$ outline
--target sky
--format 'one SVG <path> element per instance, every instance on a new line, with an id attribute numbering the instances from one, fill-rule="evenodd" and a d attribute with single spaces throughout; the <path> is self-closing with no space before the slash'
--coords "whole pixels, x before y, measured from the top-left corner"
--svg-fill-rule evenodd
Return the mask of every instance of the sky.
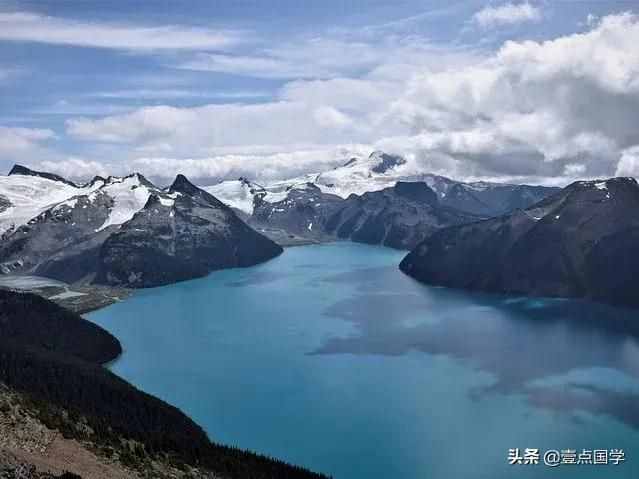
<path id="1" fill-rule="evenodd" d="M 376 149 L 406 156 L 411 168 L 464 180 L 477 179 L 563 185 L 577 178 L 639 176 L 639 8 L 637 1 L 499 1 L 337 0 L 135 1 L 4 1 L 0 5 L 0 171 L 8 171 L 15 162 L 78 179 L 138 171 L 166 185 L 179 172 L 202 184 L 243 176 L 267 182 L 334 167 L 352 156 L 365 155 Z"/>

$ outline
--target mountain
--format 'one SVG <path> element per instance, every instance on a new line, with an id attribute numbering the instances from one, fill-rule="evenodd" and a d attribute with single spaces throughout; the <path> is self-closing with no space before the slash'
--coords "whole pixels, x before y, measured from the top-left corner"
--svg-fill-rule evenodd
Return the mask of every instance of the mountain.
<path id="1" fill-rule="evenodd" d="M 17 175 L 44 178 L 49 180 L 63 183 L 69 186 L 78 188 L 76 184 L 58 175 L 51 173 L 32 170 L 22 165 L 17 164 L 12 167 L 9 173 L 9 176 Z"/>
<path id="2" fill-rule="evenodd" d="M 326 220 L 326 230 L 342 239 L 347 238 L 357 242 L 383 245 L 400 249 L 410 249 L 434 232 L 444 227 L 476 220 L 479 218 L 445 206 L 440 203 L 435 192 L 423 182 L 397 182 L 394 186 L 379 191 L 369 192 L 360 196 L 352 195 L 342 202 L 342 207 Z"/>
<path id="3" fill-rule="evenodd" d="M 634 178 L 615 178 L 607 180 L 575 182 L 556 194 L 528 208 L 500 217 L 474 223 L 446 228 L 432 235 L 410 252 L 400 264 L 400 269 L 414 278 L 430 284 L 484 291 L 542 296 L 580 297 L 622 305 L 639 306 L 639 299 L 633 287 L 633 280 L 639 273 L 639 219 L 636 213 L 639 208 L 639 186 Z"/>
<path id="4" fill-rule="evenodd" d="M 324 193 L 314 183 L 303 183 L 289 188 L 282 200 L 270 202 L 265 201 L 260 197 L 256 198 L 253 212 L 248 221 L 259 230 L 265 229 L 272 230 L 280 230 L 292 235 L 296 235 L 321 241 L 334 239 L 333 235 L 326 230 L 326 221 L 342 206 L 343 199 L 335 195 Z"/>
<path id="5" fill-rule="evenodd" d="M 0 270 L 5 273 L 29 271 L 39 275 L 54 277 L 68 282 L 79 281 L 91 275 L 93 262 L 95 262 L 100 245 L 117 226 L 129 220 L 148 200 L 151 193 L 160 191 L 141 175 L 134 174 L 123 178 L 113 177 L 106 179 L 98 178 L 81 188 L 77 188 L 72 193 L 81 193 L 50 206 L 24 224 L 4 232 L 0 249 Z M 60 263 L 64 263 L 63 271 L 56 275 L 55 269 Z"/>
<path id="6" fill-rule="evenodd" d="M 0 191 L 11 204 L 0 216 L 0 223 L 5 225 L 0 244 L 0 273 L 36 274 L 67 282 L 99 282 L 130 287 L 151 286 L 204 275 L 215 269 L 251 265 L 271 258 L 281 252 L 281 248 L 243 223 L 232 210 L 209 194 L 193 185 L 180 175 L 168 190 L 159 189 L 138 173 L 123 177 L 95 178 L 85 185 L 77 186 L 55 176 L 36 172 L 27 173 L 23 167 L 12 169 L 12 175 L 0 178 Z"/>
<path id="7" fill-rule="evenodd" d="M 469 214 L 490 217 L 507 213 L 515 209 L 527 207 L 558 191 L 560 188 L 481 182 L 466 183 L 421 171 L 412 166 L 401 156 L 375 151 L 367 157 L 354 157 L 349 159 L 342 165 L 330 170 L 266 184 L 258 184 L 241 177 L 238 181 L 227 181 L 203 188 L 225 203 L 250 215 L 253 214 L 255 204 L 264 201 L 274 204 L 286 199 L 290 191 L 308 184 L 316 185 L 322 192 L 346 199 L 353 194 L 359 195 L 391 188 L 398 182 L 422 182 L 427 184 L 437 195 L 441 204 Z"/>
<path id="8" fill-rule="evenodd" d="M 424 183 L 418 182 L 397 182 L 394 186 L 379 191 L 369 192 L 360 196 L 353 194 L 346 199 L 331 194 L 323 193 L 319 187 L 312 183 L 298 186 L 290 189 L 285 199 L 274 203 L 263 201 L 256 206 L 250 221 L 257 228 L 277 228 L 293 234 L 319 240 L 343 239 L 372 244 L 379 244 L 402 249 L 409 249 L 433 232 L 442 227 L 475 220 L 479 218 L 440 205 L 436 193 Z"/>
<path id="9" fill-rule="evenodd" d="M 76 474 L 84 474 L 93 455 L 103 458 L 103 463 L 117 464 L 129 473 L 116 477 L 193 478 L 209 478 L 218 477 L 243 479 L 292 478 L 321 478 L 326 477 L 276 460 L 211 442 L 202 429 L 178 409 L 137 389 L 102 366 L 103 362 L 111 360 L 120 353 L 119 343 L 110 334 L 79 316 L 33 294 L 0 291 L 0 423 L 3 439 L 0 445 L 0 462 L 3 457 L 5 439 L 19 441 L 21 432 L 35 423 L 37 431 L 55 430 L 54 438 L 73 439 L 78 455 L 66 453 L 65 467 Z M 44 448 L 30 448 L 26 457 L 47 469 L 52 459 Z M 96 478 L 94 470 L 86 473 Z M 15 418 L 15 410 L 21 414 Z"/>
<path id="10" fill-rule="evenodd" d="M 526 208 L 559 191 L 559 188 L 540 186 L 502 184 L 482 182 L 467 183 L 457 182 L 441 177 L 429 177 L 424 180 L 429 184 L 437 184 L 441 203 L 452 208 L 472 214 L 490 217 L 506 214 L 517 209 Z M 448 186 L 442 188 L 442 183 Z"/>
<path id="11" fill-rule="evenodd" d="M 196 187 L 183 176 L 179 174 L 167 192 L 151 195 L 143 208 L 106 239 L 100 250 L 100 261 L 96 282 L 134 287 L 145 287 L 156 286 L 205 275 L 216 269 L 250 266 L 275 257 L 283 251 L 281 247 L 249 227 L 227 206 L 208 193 Z"/>
<path id="12" fill-rule="evenodd" d="M 508 213 L 517 208 L 526 208 L 559 189 L 536 186 L 489 183 L 465 183 L 430 174 L 417 174 L 407 168 L 407 161 L 399 156 L 376 151 L 367 157 L 350 159 L 342 165 L 329 171 L 263 185 L 241 178 L 237 181 L 226 181 L 205 189 L 229 205 L 244 212 L 249 223 L 268 236 L 282 244 L 295 244 L 304 239 L 311 242 L 344 239 L 389 246 L 402 249 L 410 249 L 433 232 L 444 227 Z M 419 192 L 420 196 L 407 196 L 409 191 Z"/>
<path id="13" fill-rule="evenodd" d="M 24 167 L 14 167 L 9 176 L 0 176 L 0 205 L 0 234 L 14 230 L 53 206 L 75 196 L 87 195 L 99 187 L 99 184 L 91 183 L 82 186 L 78 186 L 55 175 L 35 172 Z"/>

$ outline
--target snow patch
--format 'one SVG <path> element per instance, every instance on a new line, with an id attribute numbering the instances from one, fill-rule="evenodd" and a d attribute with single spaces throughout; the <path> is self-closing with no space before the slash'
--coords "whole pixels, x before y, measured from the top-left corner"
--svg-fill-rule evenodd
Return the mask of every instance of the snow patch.
<path id="1" fill-rule="evenodd" d="M 100 231 L 110 226 L 123 224 L 133 218 L 136 213 L 142 209 L 147 202 L 152 192 L 147 185 L 141 182 L 138 175 L 132 175 L 124 178 L 111 178 L 109 182 L 99 190 L 107 194 L 113 199 L 114 204 L 107 219 L 104 223 L 97 231 Z"/>

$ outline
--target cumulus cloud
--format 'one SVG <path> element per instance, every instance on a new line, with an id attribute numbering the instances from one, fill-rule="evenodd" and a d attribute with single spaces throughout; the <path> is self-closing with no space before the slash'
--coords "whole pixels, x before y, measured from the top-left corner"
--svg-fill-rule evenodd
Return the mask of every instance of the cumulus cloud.
<path id="1" fill-rule="evenodd" d="M 53 130 L 47 129 L 8 127 L 0 126 L 0 161 L 3 167 L 8 168 L 14 163 L 21 162 L 26 162 L 36 159 L 50 158 L 52 153 L 47 149 L 46 144 L 49 140 L 53 140 L 57 138 Z"/>
<path id="2" fill-rule="evenodd" d="M 634 176 L 639 177 L 639 144 L 631 147 L 624 150 L 618 163 L 617 168 L 615 174 L 617 176 Z"/>
<path id="3" fill-rule="evenodd" d="M 541 10 L 527 2 L 518 4 L 508 3 L 497 6 L 487 6 L 475 13 L 472 18 L 473 22 L 482 28 L 491 28 L 503 25 L 511 25 L 542 20 L 542 15 Z"/>
<path id="4" fill-rule="evenodd" d="M 321 169 L 321 154 L 326 154 L 330 164 L 341 145 L 358 144 L 404 154 L 426 169 L 458 177 L 565 179 L 575 176 L 604 176 L 633 171 L 639 137 L 639 48 L 639 16 L 628 13 L 603 17 L 584 32 L 545 41 L 509 41 L 493 52 L 450 51 L 440 56 L 426 48 L 410 51 L 398 46 L 398 55 L 386 54 L 373 61 L 366 74 L 289 82 L 281 89 L 278 100 L 255 105 L 209 105 L 195 108 L 151 107 L 98 119 L 78 118 L 67 121 L 67 133 L 78 140 L 121 145 L 129 161 L 145 158 L 134 164 L 161 175 L 163 162 L 177 167 L 182 158 L 200 158 L 183 162 L 184 168 L 210 176 L 233 177 L 240 171 L 250 177 L 262 173 L 262 163 L 271 177 Z"/>
<path id="5" fill-rule="evenodd" d="M 45 160 L 38 162 L 33 165 L 38 170 L 51 172 L 59 174 L 66 178 L 75 179 L 86 179 L 98 175 L 105 177 L 110 174 L 110 168 L 101 162 L 89 160 L 77 157 L 68 157 L 57 161 L 49 160 Z"/>
<path id="6" fill-rule="evenodd" d="M 307 144 L 320 144 L 343 139 L 348 142 L 357 133 L 347 116 L 336 109 L 316 109 L 302 102 L 281 101 L 262 104 L 250 105 L 222 104 L 193 108 L 180 108 L 165 106 L 147 107 L 129 114 L 106 117 L 101 119 L 81 118 L 67 120 L 67 133 L 78 139 L 101 142 L 133 144 L 147 152 L 203 155 L 228 147 L 244 147 L 252 145 L 278 145 L 284 151 L 290 150 L 292 145 Z"/>
<path id="7" fill-rule="evenodd" d="M 132 50 L 215 50 L 227 47 L 238 42 L 241 35 L 237 32 L 221 30 L 215 30 L 176 25 L 151 26 L 133 25 L 124 25 L 81 21 L 41 15 L 28 12 L 14 12 L 10 13 L 0 13 L 0 40 L 20 41 L 102 48 Z"/>
<path id="8" fill-rule="evenodd" d="M 639 133 L 634 126 L 639 118 L 639 53 L 635 46 L 639 40 L 639 21 L 635 15 L 623 14 L 604 18 L 593 30 L 542 42 L 507 42 L 493 55 L 466 68 L 431 74 L 426 72 L 411 79 L 407 94 L 393 103 L 394 114 L 428 140 L 422 145 L 425 152 L 433 151 L 467 159 L 472 166 L 494 172 L 519 170 L 523 172 L 557 175 L 562 173 L 566 164 L 579 162 L 585 166 L 585 173 L 593 175 L 612 174 L 621 150 L 639 142 Z"/>
<path id="9" fill-rule="evenodd" d="M 48 129 L 18 128 L 19 127 L 0 127 L 0 150 L 3 151 L 22 150 L 30 148 L 39 142 L 55 138 L 55 134 L 52 130 Z"/>
<path id="10" fill-rule="evenodd" d="M 296 150 L 284 152 L 272 152 L 265 148 L 255 148 L 254 152 L 231 153 L 201 158 L 142 157 L 133 161 L 133 168 L 144 172 L 151 177 L 162 179 L 171 178 L 179 173 L 198 179 L 201 183 L 214 182 L 223 179 L 235 179 L 241 176 L 252 178 L 258 181 L 271 181 L 301 176 L 312 171 L 320 171 L 332 168 L 340 165 L 353 156 L 368 155 L 371 151 L 370 147 L 363 145 L 346 145 L 342 146 Z"/>

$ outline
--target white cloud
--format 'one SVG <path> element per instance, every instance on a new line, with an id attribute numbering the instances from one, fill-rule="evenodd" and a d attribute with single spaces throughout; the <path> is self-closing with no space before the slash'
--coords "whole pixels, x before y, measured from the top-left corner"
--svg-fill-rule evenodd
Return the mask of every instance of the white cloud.
<path id="1" fill-rule="evenodd" d="M 472 18 L 473 22 L 485 29 L 505 25 L 513 25 L 528 22 L 532 22 L 541 20 L 542 16 L 541 10 L 527 2 L 517 4 L 508 3 L 498 6 L 487 6 L 475 13 Z"/>
<path id="2" fill-rule="evenodd" d="M 593 175 L 612 174 L 621 150 L 639 142 L 639 133 L 634 126 L 639 119 L 639 52 L 636 47 L 639 41 L 639 18 L 630 14 L 605 17 L 590 31 L 543 42 L 507 42 L 492 56 L 463 68 L 436 73 L 425 73 L 412 79 L 406 95 L 394 102 L 393 114 L 428 141 L 419 144 L 425 155 L 433 152 L 466 159 L 470 166 L 487 171 L 517 172 L 527 174 L 561 175 L 565 165 L 579 159 L 586 167 L 586 172 Z"/>
<path id="3" fill-rule="evenodd" d="M 336 111 L 325 110 L 319 113 L 308 105 L 300 102 L 282 101 L 255 105 L 216 104 L 195 108 L 179 108 L 167 106 L 147 107 L 129 114 L 106 117 L 102 119 L 79 118 L 67 120 L 67 132 L 75 138 L 90 141 L 136 144 L 147 151 L 160 153 L 170 151 L 175 154 L 209 154 L 220 147 L 275 144 L 281 146 L 283 150 L 290 150 L 288 145 L 319 144 L 342 137 L 348 141 L 350 131 L 344 131 L 349 123 L 345 116 Z M 328 122 L 327 111 L 332 114 Z"/>
<path id="4" fill-rule="evenodd" d="M 185 158 L 145 157 L 136 159 L 131 163 L 134 169 L 144 171 L 148 176 L 169 179 L 180 172 L 190 178 L 202 181 L 230 178 L 235 179 L 241 176 L 252 178 L 258 181 L 270 181 L 300 176 L 311 171 L 326 170 L 342 164 L 351 156 L 370 154 L 370 148 L 362 145 L 346 145 L 326 148 L 301 149 L 284 152 L 269 152 L 267 148 L 263 151 L 224 154 L 203 158 Z"/>
<path id="5" fill-rule="evenodd" d="M 0 13 L 0 40 L 19 41 L 101 48 L 133 50 L 215 50 L 228 47 L 240 40 L 240 33 L 232 31 L 205 29 L 179 25 L 148 26 L 89 22 L 40 15 L 27 12 L 14 12 L 12 13 Z"/>
<path id="6" fill-rule="evenodd" d="M 14 163 L 27 163 L 31 161 L 53 157 L 52 153 L 47 146 L 47 142 L 57 138 L 54 132 L 48 129 L 9 127 L 0 126 L 0 163 L 3 167 L 8 168 Z"/>
<path id="7" fill-rule="evenodd" d="M 291 81 L 282 88 L 276 101 L 254 105 L 209 105 L 197 108 L 151 107 L 98 119 L 78 118 L 67 121 L 67 133 L 80 141 L 119 144 L 122 157 L 132 165 L 152 169 L 153 174 L 162 175 L 161 163 L 168 157 L 173 170 L 179 170 L 180 158 L 200 158 L 183 162 L 186 169 L 211 176 L 234 177 L 238 171 L 250 177 L 265 173 L 283 178 L 292 172 L 319 170 L 323 153 L 330 162 L 341 145 L 355 144 L 378 147 L 406 155 L 435 172 L 462 178 L 490 177 L 550 179 L 582 176 L 608 176 L 632 169 L 632 148 L 639 143 L 639 40 L 639 17 L 629 13 L 604 17 L 585 32 L 541 42 L 532 41 L 506 42 L 496 52 L 440 51 L 425 47 L 409 49 L 404 41 L 391 41 L 363 76 Z M 345 75 L 349 68 L 336 59 L 331 72 Z"/>
<path id="8" fill-rule="evenodd" d="M 628 148 L 623 151 L 615 172 L 615 176 L 630 176 L 639 177 L 639 145 L 635 145 L 629 148 Z"/>
<path id="9" fill-rule="evenodd" d="M 109 175 L 109 167 L 101 162 L 75 157 L 69 157 L 55 161 L 49 160 L 44 160 L 34 164 L 34 168 L 40 170 L 59 174 L 66 178 L 73 179 L 86 179 L 91 178 L 97 175 L 105 177 Z"/>
<path id="10" fill-rule="evenodd" d="M 41 142 L 56 138 L 55 134 L 52 130 L 46 129 L 20 128 L 14 127 L 0 127 L 0 153 L 7 154 L 22 151 L 27 151 L 37 146 Z"/>

